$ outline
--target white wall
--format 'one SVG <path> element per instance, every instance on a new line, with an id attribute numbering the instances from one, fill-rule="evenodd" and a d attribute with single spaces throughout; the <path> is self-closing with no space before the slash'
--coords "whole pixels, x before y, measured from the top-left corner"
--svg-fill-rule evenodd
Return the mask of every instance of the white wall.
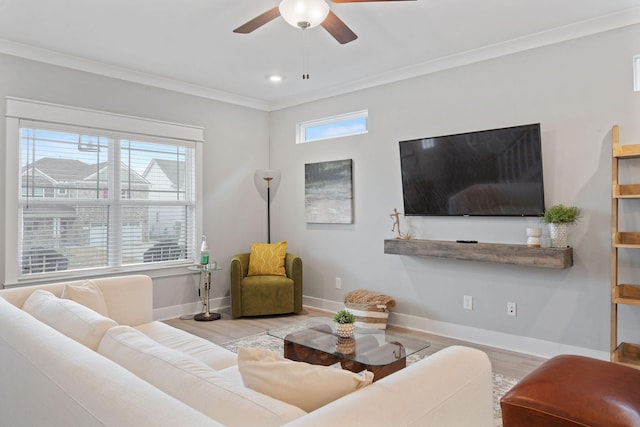
<path id="1" fill-rule="evenodd" d="M 272 167 L 282 169 L 282 182 L 273 203 L 272 241 L 288 240 L 290 251 L 300 254 L 304 263 L 304 291 L 307 303 L 322 306 L 341 299 L 345 292 L 362 287 L 392 295 L 397 299 L 396 319 L 442 331 L 450 330 L 481 341 L 488 337 L 495 343 L 544 354 L 571 349 L 602 354 L 609 351 L 609 259 L 610 249 L 611 125 L 620 123 L 624 142 L 640 142 L 640 93 L 633 93 L 632 56 L 640 53 L 640 26 L 635 26 L 490 60 L 271 113 L 270 123 Z M 389 255 L 383 253 L 383 239 L 394 237 L 390 215 L 395 207 L 402 212 L 402 194 L 397 141 L 530 123 L 541 122 L 546 205 L 561 203 L 582 207 L 584 217 L 578 225 L 570 227 L 570 243 L 574 248 L 574 267 L 561 271 L 519 266 Z M 313 225 L 304 223 L 304 163 L 353 158 L 355 223 L 351 225 Z M 534 218 L 459 218 L 413 217 L 401 221 L 404 228 L 408 222 L 415 237 L 446 240 L 471 239 L 488 242 L 525 243 L 525 227 L 539 224 Z M 369 109 L 369 134 L 301 145 L 295 145 L 295 123 L 363 109 Z M 474 311 L 462 310 L 462 295 L 474 296 Z M 518 303 L 518 317 L 506 317 L 506 301 Z M 342 290 L 334 289 L 335 277 L 342 277 Z M 640 332 L 636 331 L 634 340 L 640 343 Z"/>
<path id="2" fill-rule="evenodd" d="M 249 242 L 266 237 L 265 205 L 253 183 L 254 170 L 267 168 L 268 113 L 247 108 L 83 72 L 0 54 L 0 115 L 4 118 L 6 111 L 5 96 L 24 98 L 200 126 L 205 127 L 204 164 L 204 232 L 208 236 L 213 258 L 223 260 L 223 266 L 234 253 L 248 250 Z M 198 301 L 197 290 L 197 275 L 188 274 L 155 279 L 154 308 L 160 309 Z M 228 296 L 229 272 L 226 268 L 214 277 L 213 299 Z M 4 199 L 4 185 L 0 185 L 0 224 L 4 224 L 5 205 L 14 203 Z M 5 120 L 0 120 L 1 147 L 0 152 L 4 152 L 6 130 Z M 4 247 L 0 251 L 0 277 L 4 277 Z M 0 227 L 0 239 L 4 240 L 4 229 Z"/>

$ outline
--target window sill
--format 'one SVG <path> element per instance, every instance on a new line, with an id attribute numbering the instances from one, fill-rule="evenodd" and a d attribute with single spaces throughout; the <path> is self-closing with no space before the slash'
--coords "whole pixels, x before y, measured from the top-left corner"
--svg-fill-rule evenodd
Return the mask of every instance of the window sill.
<path id="1" fill-rule="evenodd" d="M 190 260 L 185 260 L 182 262 L 177 262 L 166 265 L 150 267 L 149 265 L 136 265 L 132 266 L 91 270 L 43 273 L 34 275 L 20 279 L 16 282 L 11 283 L 7 282 L 2 285 L 4 289 L 9 288 L 44 284 L 88 279 L 100 277 L 124 275 L 137 274 L 145 274 L 152 278 L 161 278 L 192 274 L 194 273 L 187 270 L 187 267 L 194 265 L 194 261 Z"/>

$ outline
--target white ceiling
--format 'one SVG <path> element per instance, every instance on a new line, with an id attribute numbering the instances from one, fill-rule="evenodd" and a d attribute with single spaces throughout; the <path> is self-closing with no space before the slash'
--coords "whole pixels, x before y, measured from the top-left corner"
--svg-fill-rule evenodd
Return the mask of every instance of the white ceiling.
<path id="1" fill-rule="evenodd" d="M 321 27 L 306 30 L 306 44 L 303 31 L 292 27 L 280 17 L 247 35 L 232 33 L 233 29 L 278 4 L 276 0 L 0 0 L 0 52 L 6 53 L 263 109 L 270 110 L 484 59 L 640 22 L 640 0 L 429 0 L 331 4 L 331 8 L 360 38 L 341 46 Z M 308 56 L 309 80 L 301 79 L 305 49 Z M 285 79 L 277 84 L 267 81 L 270 74 L 281 74 Z"/>

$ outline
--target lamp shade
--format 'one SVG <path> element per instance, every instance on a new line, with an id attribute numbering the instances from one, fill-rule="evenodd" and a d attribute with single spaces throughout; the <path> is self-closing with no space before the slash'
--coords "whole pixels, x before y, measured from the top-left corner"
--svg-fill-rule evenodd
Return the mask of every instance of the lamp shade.
<path id="1" fill-rule="evenodd" d="M 328 3 L 324 0 L 283 0 L 279 5 L 279 10 L 281 15 L 290 25 L 304 29 L 312 28 L 322 23 L 329 13 L 330 9 Z"/>
<path id="2" fill-rule="evenodd" d="M 254 183 L 259 193 L 266 201 L 267 197 L 266 192 L 268 186 L 271 191 L 271 197 L 273 197 L 277 191 L 281 177 L 281 171 L 276 169 L 266 169 L 264 170 L 256 170 L 254 174 Z"/>

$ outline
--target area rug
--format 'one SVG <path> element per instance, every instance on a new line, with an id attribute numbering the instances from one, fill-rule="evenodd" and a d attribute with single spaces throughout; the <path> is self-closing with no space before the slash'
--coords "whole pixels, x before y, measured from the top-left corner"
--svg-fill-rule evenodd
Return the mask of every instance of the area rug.
<path id="1" fill-rule="evenodd" d="M 236 353 L 240 347 L 257 348 L 264 348 L 278 353 L 282 356 L 283 350 L 283 343 L 281 339 L 271 336 L 266 333 L 261 333 L 255 335 L 231 341 L 221 344 L 221 346 Z M 500 406 L 500 400 L 503 395 L 517 383 L 516 379 L 493 372 L 493 406 L 495 426 L 502 427 L 501 411 Z M 412 355 L 407 358 L 407 366 L 423 358 L 421 355 Z"/>

